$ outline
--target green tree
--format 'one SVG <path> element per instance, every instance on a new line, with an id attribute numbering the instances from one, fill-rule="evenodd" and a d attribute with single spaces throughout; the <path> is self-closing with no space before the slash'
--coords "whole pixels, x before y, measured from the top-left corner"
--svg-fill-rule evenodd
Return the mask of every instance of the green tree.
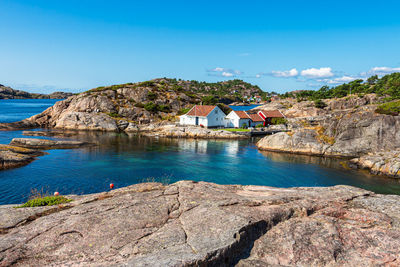
<path id="1" fill-rule="evenodd" d="M 371 85 L 375 85 L 378 80 L 379 80 L 378 75 L 374 75 L 370 77 L 367 79 L 368 84 Z"/>
<path id="2" fill-rule="evenodd" d="M 320 99 L 316 100 L 314 102 L 316 108 L 318 108 L 322 109 L 326 107 L 327 105 L 325 102 Z"/>

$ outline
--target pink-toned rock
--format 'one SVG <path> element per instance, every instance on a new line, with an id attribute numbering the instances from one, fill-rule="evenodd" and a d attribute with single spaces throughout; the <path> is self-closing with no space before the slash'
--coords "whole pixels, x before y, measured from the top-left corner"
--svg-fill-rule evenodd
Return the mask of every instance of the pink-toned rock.
<path id="1" fill-rule="evenodd" d="M 104 193 L 81 196 L 69 196 L 75 200 L 62 206 L 39 208 L 22 208 L 16 209 L 11 206 L 0 206 L 0 266 L 213 266 L 398 266 L 400 255 L 400 196 L 385 196 L 348 186 L 339 186 L 323 188 L 290 188 L 284 189 L 260 186 L 220 185 L 202 182 L 181 181 L 170 185 L 154 183 L 139 184 Z"/>

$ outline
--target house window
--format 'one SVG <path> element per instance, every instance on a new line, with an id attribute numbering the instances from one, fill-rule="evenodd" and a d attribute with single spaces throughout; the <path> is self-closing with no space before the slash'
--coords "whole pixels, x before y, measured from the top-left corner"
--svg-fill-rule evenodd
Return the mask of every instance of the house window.
<path id="1" fill-rule="evenodd" d="M 218 112 L 218 110 L 215 110 L 215 114 L 219 113 Z"/>

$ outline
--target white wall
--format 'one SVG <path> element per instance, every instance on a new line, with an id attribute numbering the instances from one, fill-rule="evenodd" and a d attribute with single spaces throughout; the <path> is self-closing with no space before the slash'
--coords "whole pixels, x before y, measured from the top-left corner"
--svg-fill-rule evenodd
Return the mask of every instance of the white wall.
<path id="1" fill-rule="evenodd" d="M 199 120 L 199 125 L 203 125 L 205 127 L 224 127 L 226 123 L 225 117 L 227 116 L 225 114 L 220 108 L 216 107 L 211 111 L 207 117 L 202 117 L 198 116 Z M 181 116 L 180 117 L 180 124 L 183 125 L 196 125 L 196 116 L 193 116 L 183 115 Z"/>
<path id="2" fill-rule="evenodd" d="M 207 117 L 208 121 L 208 127 L 224 127 L 226 123 L 225 124 L 225 119 L 226 115 L 219 107 L 215 107 L 208 115 Z"/>
<path id="3" fill-rule="evenodd" d="M 233 128 L 241 128 L 244 122 L 248 127 L 250 119 L 240 119 L 240 117 L 233 111 L 231 111 L 227 116 L 227 120 L 226 127 Z"/>

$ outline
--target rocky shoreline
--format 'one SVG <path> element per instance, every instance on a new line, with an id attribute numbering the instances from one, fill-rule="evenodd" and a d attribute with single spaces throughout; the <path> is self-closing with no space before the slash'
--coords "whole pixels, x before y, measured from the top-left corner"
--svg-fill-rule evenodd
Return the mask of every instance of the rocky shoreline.
<path id="1" fill-rule="evenodd" d="M 144 127 L 138 128 L 138 132 L 142 135 L 149 136 L 154 136 L 176 138 L 190 138 L 213 139 L 245 139 L 249 138 L 249 136 L 227 131 L 223 130 L 202 128 L 198 127 L 188 126 L 164 125 L 159 127 L 152 125 Z"/>
<path id="2" fill-rule="evenodd" d="M 323 109 L 314 108 L 309 100 L 295 104 L 286 104 L 289 108 L 283 111 L 289 120 L 290 131 L 286 133 L 279 133 L 265 137 L 258 142 L 257 146 L 260 150 L 328 157 L 338 157 L 350 159 L 349 166 L 362 169 L 369 169 L 372 173 L 395 178 L 399 178 L 400 168 L 399 154 L 392 152 L 400 150 L 400 117 L 376 113 L 377 105 L 381 100 L 374 95 L 367 95 L 363 97 L 350 97 L 339 99 L 334 99 L 327 101 L 327 107 Z"/>
<path id="3" fill-rule="evenodd" d="M 0 266 L 110 266 L 304 266 L 396 266 L 400 264 L 400 196 L 382 195 L 348 186 L 305 188 L 275 188 L 263 186 L 221 185 L 202 182 L 182 181 L 169 185 L 154 183 L 139 184 L 102 193 L 78 196 L 67 196 L 74 201 L 60 206 L 16 209 L 13 205 L 0 206 Z"/>
<path id="4" fill-rule="evenodd" d="M 0 144 L 0 170 L 7 169 L 15 168 L 27 165 L 33 161 L 38 157 L 47 154 L 40 150 L 57 149 L 69 149 L 95 145 L 96 144 L 85 142 L 68 140 L 64 141 L 42 139 L 26 138 L 13 138 L 9 145 Z"/>
<path id="5" fill-rule="evenodd" d="M 20 167 L 28 164 L 33 161 L 36 157 L 46 154 L 42 152 L 35 150 L 16 146 L 0 144 L 0 170 L 4 169 L 8 169 Z"/>
<path id="6" fill-rule="evenodd" d="M 356 158 L 350 160 L 350 166 L 362 169 L 368 169 L 371 173 L 396 178 L 400 178 L 400 151 L 389 151 L 391 152 L 386 152 L 370 153 L 366 155 Z"/>

